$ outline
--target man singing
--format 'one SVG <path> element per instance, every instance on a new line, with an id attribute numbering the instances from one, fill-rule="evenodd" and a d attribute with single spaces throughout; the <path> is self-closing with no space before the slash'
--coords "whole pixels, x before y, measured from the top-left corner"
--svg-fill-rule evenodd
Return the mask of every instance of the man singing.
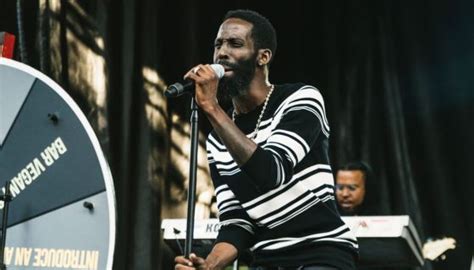
<path id="1" fill-rule="evenodd" d="M 334 181 L 329 163 L 328 150 L 329 127 L 327 122 L 323 98 L 317 88 L 300 83 L 276 85 L 269 82 L 269 65 L 276 51 L 276 36 L 274 28 L 268 20 L 256 12 L 245 10 L 235 10 L 227 13 L 219 29 L 214 46 L 214 62 L 223 65 L 225 69 L 224 77 L 219 81 L 210 65 L 199 65 L 190 70 L 184 77 L 195 81 L 195 100 L 214 128 L 207 140 L 208 160 L 216 194 L 221 226 L 217 239 L 211 252 L 205 259 L 192 254 L 190 258 L 176 257 L 176 269 L 221 269 L 230 264 L 243 253 L 250 252 L 252 259 L 251 266 L 260 269 L 300 269 L 313 270 L 336 269 L 354 269 L 358 246 L 355 238 L 337 212 L 334 194 Z M 218 97 L 232 99 L 233 109 L 226 113 L 219 104 Z"/>

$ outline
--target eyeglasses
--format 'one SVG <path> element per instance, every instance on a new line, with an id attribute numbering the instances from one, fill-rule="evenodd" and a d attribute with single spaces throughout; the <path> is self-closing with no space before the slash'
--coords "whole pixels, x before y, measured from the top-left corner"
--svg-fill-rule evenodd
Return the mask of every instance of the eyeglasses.
<path id="1" fill-rule="evenodd" d="M 341 191 L 345 189 L 346 188 L 350 191 L 354 191 L 359 188 L 359 186 L 355 184 L 336 184 L 335 187 L 336 190 Z"/>

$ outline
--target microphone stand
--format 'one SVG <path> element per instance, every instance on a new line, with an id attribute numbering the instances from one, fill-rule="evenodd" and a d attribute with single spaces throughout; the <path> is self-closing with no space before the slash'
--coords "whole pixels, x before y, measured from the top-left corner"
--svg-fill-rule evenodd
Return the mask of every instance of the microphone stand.
<path id="1" fill-rule="evenodd" d="M 184 254 L 186 258 L 189 258 L 191 252 L 193 236 L 194 226 L 196 188 L 197 159 L 198 149 L 198 107 L 194 97 L 192 97 L 191 102 L 191 111 L 190 124 L 191 130 L 190 139 L 191 143 L 190 150 L 189 182 L 188 190 L 187 203 L 187 217 L 186 236 Z"/>
<path id="2" fill-rule="evenodd" d="M 10 190 L 10 181 L 7 181 L 5 187 L 5 194 L 2 196 L 0 196 L 0 200 L 4 200 L 4 205 L 2 217 L 1 242 L 0 240 L 0 270 L 6 270 L 7 268 L 4 262 L 4 253 L 6 242 L 6 237 L 8 221 L 8 216 L 9 204 L 12 199 L 12 196 Z"/>

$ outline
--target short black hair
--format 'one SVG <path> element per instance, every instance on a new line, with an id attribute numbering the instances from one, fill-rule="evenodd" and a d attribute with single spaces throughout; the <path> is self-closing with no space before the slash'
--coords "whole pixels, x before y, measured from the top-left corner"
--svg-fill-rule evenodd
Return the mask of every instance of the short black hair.
<path id="1" fill-rule="evenodd" d="M 367 185 L 373 173 L 371 167 L 366 163 L 362 161 L 355 161 L 347 163 L 346 164 L 338 168 L 340 169 L 337 170 L 343 170 L 352 171 L 357 170 L 362 172 L 364 176 L 364 180 L 366 184 Z"/>
<path id="2" fill-rule="evenodd" d="M 272 53 L 272 60 L 276 53 L 277 45 L 277 41 L 276 32 L 273 26 L 268 19 L 255 11 L 239 9 L 235 10 L 228 11 L 224 17 L 223 21 L 224 21 L 230 18 L 236 18 L 244 20 L 252 24 L 253 25 L 252 30 L 251 36 L 254 42 L 255 49 L 270 49 Z"/>
<path id="3" fill-rule="evenodd" d="M 380 188 L 380 184 L 374 177 L 374 173 L 370 165 L 363 161 L 353 161 L 345 164 L 339 167 L 338 171 L 342 170 L 347 171 L 360 171 L 363 173 L 365 186 L 365 197 L 362 203 L 359 207 L 359 215 L 373 215 L 377 214 L 379 215 L 383 213 L 380 203 L 381 198 L 380 195 L 381 191 Z"/>

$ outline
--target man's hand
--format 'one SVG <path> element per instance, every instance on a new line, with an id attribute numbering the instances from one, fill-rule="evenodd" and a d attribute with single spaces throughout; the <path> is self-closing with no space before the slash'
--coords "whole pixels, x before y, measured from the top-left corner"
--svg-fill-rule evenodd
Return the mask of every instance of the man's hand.
<path id="1" fill-rule="evenodd" d="M 199 107 L 203 110 L 214 129 L 222 141 L 226 146 L 236 163 L 240 166 L 244 164 L 252 155 L 257 147 L 256 143 L 251 140 L 236 126 L 232 120 L 226 113 L 219 104 L 217 98 L 218 77 L 210 65 L 198 65 L 186 73 L 184 78 L 193 80 L 195 83 L 195 100 Z"/>
<path id="2" fill-rule="evenodd" d="M 202 64 L 195 67 L 189 71 L 185 74 L 184 79 L 192 79 L 195 83 L 195 94 L 196 102 L 201 109 L 207 112 L 214 110 L 218 105 L 217 95 L 217 91 L 218 83 L 219 79 L 213 68 L 209 64 L 203 65 Z"/>
<path id="3" fill-rule="evenodd" d="M 175 264 L 175 270 L 220 270 L 231 264 L 237 257 L 238 253 L 237 249 L 232 245 L 228 243 L 222 242 L 216 244 L 213 248 L 211 252 L 204 261 L 204 258 L 199 257 L 192 253 L 189 259 L 182 256 L 175 257 L 176 266 Z"/>
<path id="4" fill-rule="evenodd" d="M 175 258 L 175 270 L 188 270 L 195 269 L 206 270 L 210 270 L 206 262 L 203 258 L 197 256 L 193 253 L 191 253 L 189 259 L 187 259 L 183 256 L 179 256 Z"/>

